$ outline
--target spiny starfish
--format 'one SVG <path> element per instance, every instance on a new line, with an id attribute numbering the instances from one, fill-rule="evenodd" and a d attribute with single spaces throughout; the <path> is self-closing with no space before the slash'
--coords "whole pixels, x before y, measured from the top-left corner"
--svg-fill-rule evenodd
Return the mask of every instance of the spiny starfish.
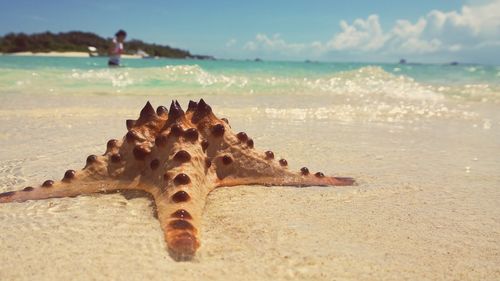
<path id="1" fill-rule="evenodd" d="M 214 115 L 210 106 L 202 99 L 197 103 L 191 100 L 185 113 L 177 101 L 172 101 L 169 111 L 165 106 L 159 106 L 156 111 L 148 101 L 137 120 L 126 120 L 128 132 L 122 140 L 108 140 L 106 152 L 101 156 L 91 155 L 87 157 L 85 168 L 79 171 L 67 170 L 62 180 L 58 182 L 47 180 L 39 187 L 26 187 L 22 190 L 0 193 L 0 203 L 25 201 L 59 197 L 71 197 L 86 194 L 126 190 L 140 190 L 151 194 L 155 202 L 159 221 L 171 256 L 177 260 L 188 260 L 192 258 L 199 247 L 199 226 L 207 195 L 217 187 L 242 185 L 289 186 L 323 186 L 354 185 L 353 178 L 329 177 L 320 172 L 313 174 L 304 166 L 299 172 L 288 171 L 286 159 L 274 160 L 274 154 L 271 150 L 263 153 L 254 150 L 254 141 L 244 132 L 233 134 L 226 118 L 219 119 Z"/>

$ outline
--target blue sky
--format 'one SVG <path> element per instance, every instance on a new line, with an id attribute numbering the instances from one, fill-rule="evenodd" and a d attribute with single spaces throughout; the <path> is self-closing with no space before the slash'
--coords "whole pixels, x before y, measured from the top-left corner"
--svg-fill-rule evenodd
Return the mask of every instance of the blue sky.
<path id="1" fill-rule="evenodd" d="M 129 37 L 190 50 L 192 53 L 213 55 L 219 58 L 234 58 L 239 59 L 260 57 L 265 59 L 288 60 L 302 60 L 306 59 L 336 61 L 396 61 L 403 57 L 413 61 L 434 62 L 463 61 L 485 63 L 500 63 L 500 0 L 481 0 L 459 1 L 444 0 L 392 1 L 352 0 L 348 1 L 302 0 L 205 1 L 182 0 L 176 1 L 126 1 L 68 0 L 64 1 L 0 0 L 0 34 L 11 32 L 41 32 L 49 30 L 54 32 L 74 30 L 90 31 L 109 38 L 119 27 L 128 31 Z"/>

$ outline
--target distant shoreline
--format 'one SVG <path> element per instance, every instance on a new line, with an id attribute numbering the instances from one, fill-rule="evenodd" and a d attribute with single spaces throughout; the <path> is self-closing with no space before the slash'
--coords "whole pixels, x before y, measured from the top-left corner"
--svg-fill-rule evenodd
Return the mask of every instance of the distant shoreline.
<path id="1" fill-rule="evenodd" d="M 90 57 L 89 53 L 85 52 L 60 52 L 53 51 L 49 52 L 24 52 L 4 53 L 0 53 L 0 55 L 7 56 L 23 56 L 44 57 Z M 131 55 L 125 54 L 121 57 L 127 59 L 141 59 L 142 57 L 138 55 Z"/>
<path id="2" fill-rule="evenodd" d="M 109 48 L 113 43 L 112 38 L 104 38 L 96 34 L 90 32 L 74 31 L 55 33 L 48 32 L 28 34 L 22 33 L 9 33 L 0 37 L 0 53 L 7 54 L 12 54 L 20 56 L 39 56 L 62 57 L 89 57 L 89 50 L 93 55 L 100 56 L 107 56 Z M 123 46 L 129 55 L 124 55 L 123 58 L 158 58 L 156 57 L 186 59 L 190 58 L 195 59 L 216 59 L 212 56 L 191 54 L 189 51 L 171 47 L 167 45 L 161 45 L 148 43 L 135 39 L 124 41 Z"/>

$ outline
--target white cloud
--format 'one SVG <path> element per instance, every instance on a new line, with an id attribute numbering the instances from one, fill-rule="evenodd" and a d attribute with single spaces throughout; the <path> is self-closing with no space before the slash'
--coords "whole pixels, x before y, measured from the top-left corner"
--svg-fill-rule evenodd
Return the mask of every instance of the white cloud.
<path id="1" fill-rule="evenodd" d="M 349 49 L 357 49 L 365 51 L 376 50 L 383 46 L 390 37 L 384 33 L 380 25 L 378 15 L 370 15 L 366 20 L 360 19 L 356 19 L 352 25 L 349 25 L 346 21 L 341 21 L 340 25 L 343 32 L 336 34 L 333 39 L 326 43 L 328 49 L 342 50 Z"/>
<path id="2" fill-rule="evenodd" d="M 247 42 L 244 46 L 243 49 L 251 51 L 253 51 L 257 50 L 257 44 L 255 42 L 251 41 Z"/>
<path id="3" fill-rule="evenodd" d="M 264 51 L 270 53 L 286 54 L 290 56 L 297 55 L 308 57 L 312 54 L 318 57 L 325 56 L 332 52 L 397 55 L 428 54 L 437 54 L 445 52 L 458 53 L 463 52 L 469 54 L 471 50 L 477 50 L 483 48 L 492 48 L 499 45 L 500 39 L 500 0 L 492 0 L 482 4 L 464 6 L 458 11 L 445 12 L 437 10 L 433 10 L 419 18 L 415 23 L 405 19 L 397 20 L 389 30 L 384 31 L 381 26 L 378 15 L 374 14 L 370 15 L 365 19 L 359 18 L 350 23 L 342 20 L 340 24 L 341 31 L 334 35 L 330 40 L 307 43 L 289 43 L 278 34 L 271 36 L 260 33 L 256 35 L 255 39 L 247 42 L 244 46 L 245 50 L 255 52 Z"/>
<path id="4" fill-rule="evenodd" d="M 268 51 L 275 51 L 289 53 L 298 53 L 306 48 L 305 44 L 289 43 L 282 39 L 280 34 L 275 34 L 270 37 L 265 34 L 258 33 L 254 40 L 246 42 L 243 48 L 250 51 L 259 50 L 257 49 Z"/>
<path id="5" fill-rule="evenodd" d="M 409 38 L 416 37 L 420 36 L 426 27 L 427 26 L 427 22 L 425 19 L 421 18 L 416 22 L 418 23 L 413 24 L 409 21 L 407 20 L 397 20 L 395 25 L 393 29 L 392 30 L 393 35 L 398 37 L 401 38 Z"/>
<path id="6" fill-rule="evenodd" d="M 451 45 L 448 49 L 449 51 L 454 52 L 460 51 L 462 48 L 463 47 L 459 44 L 453 44 L 455 45 Z"/>
<path id="7" fill-rule="evenodd" d="M 228 40 L 225 45 L 227 46 L 225 47 L 231 47 L 237 44 L 237 40 L 233 38 L 232 38 Z"/>
<path id="8" fill-rule="evenodd" d="M 425 40 L 413 37 L 402 42 L 398 47 L 400 53 L 412 53 L 416 54 L 431 53 L 438 51 L 442 46 L 442 42 L 437 39 Z"/>
<path id="9" fill-rule="evenodd" d="M 431 11 L 427 16 L 429 21 L 435 29 L 439 32 L 453 31 L 459 29 L 465 30 L 473 35 L 482 37 L 489 36 L 500 36 L 500 0 L 495 0 L 483 5 L 473 6 L 463 6 L 460 12 L 455 11 L 447 12 L 443 12 L 436 10 Z"/>

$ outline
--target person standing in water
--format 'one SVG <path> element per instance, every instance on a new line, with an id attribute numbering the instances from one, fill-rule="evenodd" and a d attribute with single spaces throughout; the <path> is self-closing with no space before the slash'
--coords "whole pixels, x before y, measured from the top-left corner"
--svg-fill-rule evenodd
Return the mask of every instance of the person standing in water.
<path id="1" fill-rule="evenodd" d="M 127 33 L 123 30 L 119 30 L 115 35 L 113 42 L 108 51 L 109 58 L 108 62 L 108 66 L 120 66 L 120 63 L 121 55 L 124 51 L 123 42 L 124 42 L 127 35 Z"/>

